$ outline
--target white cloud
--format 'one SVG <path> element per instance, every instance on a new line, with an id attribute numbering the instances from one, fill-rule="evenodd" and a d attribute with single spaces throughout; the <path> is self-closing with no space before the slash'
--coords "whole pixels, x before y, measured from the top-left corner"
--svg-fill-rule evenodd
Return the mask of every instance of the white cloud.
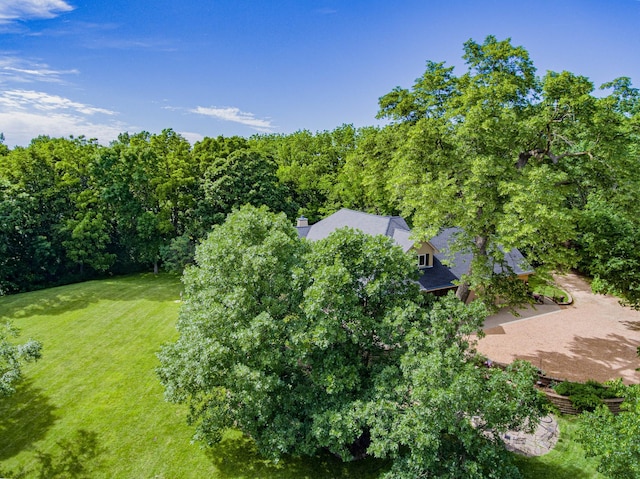
<path id="1" fill-rule="evenodd" d="M 0 107 L 22 110 L 26 108 L 34 108 L 35 110 L 48 112 L 58 110 L 69 110 L 86 115 L 92 115 L 99 113 L 109 115 L 113 115 L 116 113 L 106 109 L 94 107 L 90 105 L 80 103 L 55 95 L 51 95 L 47 93 L 30 90 L 8 90 L 0 94 Z"/>
<path id="2" fill-rule="evenodd" d="M 32 139 L 40 135 L 45 135 L 56 137 L 73 135 L 75 136 L 84 135 L 89 138 L 96 138 L 103 144 L 117 138 L 118 134 L 131 128 L 112 118 L 117 113 L 110 110 L 73 101 L 69 99 L 43 92 L 24 90 L 8 90 L 0 93 L 0 132 L 4 133 L 7 145 L 11 146 L 28 144 Z"/>
<path id="3" fill-rule="evenodd" d="M 55 70 L 46 64 L 9 55 L 0 55 L 0 84 L 12 82 L 18 83 L 47 82 L 62 83 L 64 75 L 75 75 L 80 72 L 77 70 Z"/>
<path id="4" fill-rule="evenodd" d="M 18 20 L 37 19 L 46 19 L 53 18 L 62 13 L 70 11 L 75 8 L 63 0 L 2 0 L 0 3 L 0 23 L 7 23 Z"/>
<path id="5" fill-rule="evenodd" d="M 265 132 L 269 132 L 273 131 L 274 127 L 269 119 L 257 119 L 253 113 L 244 112 L 235 107 L 225 107 L 221 108 L 217 107 L 200 107 L 190 110 L 190 112 L 207 116 L 210 116 L 224 121 L 228 121 L 242 124 L 250 127 L 258 131 Z"/>
<path id="6" fill-rule="evenodd" d="M 190 132 L 186 131 L 179 131 L 178 133 L 188 141 L 192 145 L 193 145 L 197 142 L 202 141 L 205 137 L 205 136 L 199 133 Z"/>

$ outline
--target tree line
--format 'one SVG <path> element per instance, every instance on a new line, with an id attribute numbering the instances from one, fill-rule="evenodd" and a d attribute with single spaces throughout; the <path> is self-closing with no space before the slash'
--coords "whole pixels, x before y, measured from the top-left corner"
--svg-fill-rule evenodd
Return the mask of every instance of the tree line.
<path id="1" fill-rule="evenodd" d="M 177 132 L 122 134 L 107 147 L 87 138 L 36 138 L 26 147 L 0 148 L 0 289 L 6 293 L 28 290 L 109 273 L 121 273 L 163 267 L 180 270 L 193 256 L 194 246 L 231 212 L 244 204 L 263 205 L 292 219 L 303 214 L 313 222 L 343 207 L 381 214 L 402 214 L 418 234 L 427 238 L 446 226 L 462 227 L 458 248 L 474 252 L 474 261 L 460 289 L 478 288 L 495 295 L 513 292 L 514 282 L 491 273 L 506 248 L 517 247 L 537 269 L 575 266 L 594 278 L 594 287 L 604 292 L 614 292 L 633 304 L 640 302 L 640 233 L 638 217 L 640 95 L 628 78 L 616 78 L 597 91 L 588 78 L 564 71 L 538 76 L 526 50 L 488 36 L 482 44 L 469 40 L 464 46 L 465 71 L 458 75 L 447 64 L 428 61 L 424 72 L 410 88 L 397 87 L 379 99 L 379 118 L 388 120 L 386 126 L 356 128 L 345 124 L 331 131 L 207 138 L 192 145 Z"/>

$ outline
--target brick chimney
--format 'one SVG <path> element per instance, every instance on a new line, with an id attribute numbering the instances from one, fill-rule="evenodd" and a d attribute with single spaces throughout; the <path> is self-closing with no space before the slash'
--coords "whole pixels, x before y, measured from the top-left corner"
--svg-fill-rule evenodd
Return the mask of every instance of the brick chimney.
<path id="1" fill-rule="evenodd" d="M 309 226 L 308 224 L 308 220 L 306 217 L 302 216 L 297 219 L 297 227 L 305 227 Z"/>

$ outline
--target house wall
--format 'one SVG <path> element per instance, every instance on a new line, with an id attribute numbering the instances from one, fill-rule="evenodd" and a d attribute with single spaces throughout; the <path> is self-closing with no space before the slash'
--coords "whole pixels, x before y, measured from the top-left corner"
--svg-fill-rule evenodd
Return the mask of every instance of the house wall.
<path id="1" fill-rule="evenodd" d="M 429 259 L 428 266 L 431 267 L 433 266 L 433 259 L 436 252 L 435 248 L 429 243 L 421 243 L 420 245 L 416 245 L 413 249 L 416 255 L 429 254 Z"/>

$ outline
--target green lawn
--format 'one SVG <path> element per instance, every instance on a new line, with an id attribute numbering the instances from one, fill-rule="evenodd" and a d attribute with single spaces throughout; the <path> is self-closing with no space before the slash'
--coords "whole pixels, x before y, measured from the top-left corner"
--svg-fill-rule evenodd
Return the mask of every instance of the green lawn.
<path id="1" fill-rule="evenodd" d="M 235 431 L 230 431 L 220 445 L 207 450 L 190 443 L 192 430 L 185 424 L 185 409 L 165 402 L 154 369 L 158 364 L 155 354 L 163 343 L 176 338 L 175 324 L 178 311 L 181 285 L 177 277 L 168 275 L 137 275 L 121 278 L 90 282 L 0 298 L 0 321 L 9 318 L 21 331 L 21 341 L 33 336 L 44 344 L 43 359 L 25 368 L 26 379 L 13 397 L 0 401 L 0 476 L 16 477 L 21 470 L 28 477 L 38 477 L 43 467 L 49 467 L 44 477 L 56 477 L 55 469 L 68 471 L 61 477 L 130 478 L 377 478 L 387 464 L 373 459 L 343 464 L 331 456 L 285 460 L 275 465 L 258 457 L 251 442 Z M 596 478 L 594 463 L 583 459 L 579 447 L 570 439 L 575 428 L 575 420 L 561 420 L 564 434 L 556 451 L 540 458 L 518 460 L 528 478 Z"/>
<path id="2" fill-rule="evenodd" d="M 569 297 L 565 291 L 556 286 L 551 278 L 544 278 L 534 275 L 529 278 L 529 284 L 533 293 L 536 293 L 552 299 L 556 298 L 563 302 L 568 301 Z"/>

